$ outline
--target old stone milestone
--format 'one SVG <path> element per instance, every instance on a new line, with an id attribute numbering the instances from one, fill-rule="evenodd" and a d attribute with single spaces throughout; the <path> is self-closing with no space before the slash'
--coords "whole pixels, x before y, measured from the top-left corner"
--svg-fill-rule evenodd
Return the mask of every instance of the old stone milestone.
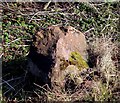
<path id="1" fill-rule="evenodd" d="M 58 85 L 56 86 L 62 87 L 64 86 L 65 78 L 67 74 L 72 74 L 72 75 L 73 77 L 80 74 L 78 73 L 83 69 L 88 68 L 87 61 L 87 53 L 86 51 L 87 47 L 86 40 L 84 34 L 74 28 L 70 26 L 65 27 L 61 26 L 51 26 L 46 29 L 38 31 L 35 36 L 34 39 L 34 41 L 30 49 L 30 52 L 28 56 L 28 63 L 29 71 L 34 75 L 40 78 L 41 81 L 45 83 L 51 83 L 52 85 L 53 86 Z M 72 68 L 71 70 L 69 69 Z M 72 70 L 72 73 L 71 72 Z"/>

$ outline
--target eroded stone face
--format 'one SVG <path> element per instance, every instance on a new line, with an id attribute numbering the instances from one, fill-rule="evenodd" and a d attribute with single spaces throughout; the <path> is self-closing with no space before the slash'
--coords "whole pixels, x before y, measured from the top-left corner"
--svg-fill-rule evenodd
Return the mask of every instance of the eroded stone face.
<path id="1" fill-rule="evenodd" d="M 56 55 L 59 57 L 64 57 L 66 61 L 67 60 L 68 60 L 69 57 L 71 52 L 75 51 L 76 52 L 80 52 L 80 53 L 85 60 L 87 60 L 87 55 L 86 51 L 87 47 L 86 40 L 84 34 L 74 28 L 70 26 L 66 27 L 67 29 L 67 31 L 63 37 L 59 38 L 58 43 L 57 41 L 56 51 Z"/>
<path id="2" fill-rule="evenodd" d="M 53 85 L 54 85 L 55 82 L 59 83 L 56 85 L 62 84 L 61 73 L 63 73 L 63 71 L 61 72 L 60 66 L 61 62 L 61 58 L 62 59 L 68 60 L 70 57 L 71 52 L 79 52 L 84 59 L 85 60 L 87 60 L 87 55 L 86 51 L 87 47 L 86 40 L 84 34 L 74 28 L 70 26 L 65 27 L 59 26 L 51 26 L 45 30 L 41 30 L 35 35 L 35 39 L 33 44 L 31 47 L 30 53 L 28 57 L 31 59 L 38 69 L 36 70 L 33 69 L 36 69 L 36 68 L 33 67 L 29 67 L 31 68 L 30 70 L 31 72 L 38 71 L 40 72 L 40 76 L 42 74 L 44 74 L 45 77 L 47 75 L 46 79 L 47 78 L 49 78 L 48 75 L 50 71 L 52 73 L 50 78 Z M 38 76 L 38 73 L 31 73 L 33 74 Z M 52 70 L 50 69 L 53 68 Z"/>
<path id="3" fill-rule="evenodd" d="M 87 60 L 87 55 L 86 51 L 87 47 L 86 40 L 84 34 L 74 28 L 70 26 L 68 26 L 67 28 L 66 26 L 67 32 L 66 31 L 65 35 L 58 39 L 58 42 L 56 44 L 56 51 L 55 53 L 56 57 L 56 61 L 53 72 L 52 73 L 52 77 L 51 81 L 53 82 L 53 85 L 59 85 L 59 86 L 63 87 L 64 83 L 62 83 L 64 80 L 65 75 L 63 75 L 64 73 L 64 71 L 60 70 L 61 61 L 60 59 L 64 58 L 65 60 L 69 60 L 70 56 L 70 55 L 72 52 L 76 52 L 80 53 L 80 54 L 84 60 Z M 77 69 L 76 71 L 78 71 Z M 54 83 L 55 81 L 55 84 Z"/>

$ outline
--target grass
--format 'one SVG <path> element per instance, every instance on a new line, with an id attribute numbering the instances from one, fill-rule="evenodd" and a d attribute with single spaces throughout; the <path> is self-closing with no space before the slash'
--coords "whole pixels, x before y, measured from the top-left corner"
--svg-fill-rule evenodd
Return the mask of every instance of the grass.
<path id="1" fill-rule="evenodd" d="M 33 95 L 39 99 L 42 98 L 40 94 L 44 94 L 44 99 L 53 100 L 57 100 L 61 101 L 62 100 L 66 101 L 77 100 L 90 100 L 100 101 L 109 100 L 113 101 L 120 100 L 119 95 L 119 80 L 119 60 L 118 62 L 119 57 L 117 53 L 117 45 L 119 45 L 120 39 L 120 30 L 119 26 L 120 22 L 119 23 L 120 14 L 119 12 L 120 2 L 92 3 L 50 3 L 48 7 L 44 11 L 45 3 L 9 3 L 5 2 L 0 4 L 3 8 L 2 19 L 2 29 L 3 33 L 2 37 L 3 47 L 3 79 L 9 84 L 3 83 L 3 96 L 6 100 L 18 98 L 16 99 L 21 100 L 27 100 L 31 98 L 35 99 Z M 45 28 L 51 25 L 70 25 L 83 32 L 86 36 L 86 38 L 90 48 L 90 61 L 96 70 L 100 71 L 102 76 L 99 79 L 99 81 L 94 81 L 95 86 L 92 88 L 92 92 L 88 92 L 85 87 L 82 92 L 79 90 L 71 95 L 65 92 L 58 94 L 54 91 L 45 91 L 46 95 L 40 91 L 42 87 L 34 86 L 35 87 L 34 91 L 24 91 L 23 86 L 24 88 L 25 82 L 23 78 L 27 78 L 26 75 L 27 72 L 26 67 L 27 60 L 26 56 L 28 55 L 30 46 L 33 40 L 32 38 L 33 36 L 39 28 Z M 111 55 L 116 55 L 115 61 L 111 60 Z M 95 64 L 95 59 L 98 64 Z M 118 66 L 114 66 L 115 63 Z M 18 77 L 22 77 L 17 80 Z M 2 49 L 1 46 L 0 44 L 0 49 Z M 114 49 L 115 51 L 111 51 Z"/>
<path id="2" fill-rule="evenodd" d="M 102 38 L 97 38 L 95 39 L 93 44 L 91 45 L 94 45 L 93 52 L 94 50 L 94 54 L 98 54 L 97 63 L 96 69 L 100 70 L 102 75 L 101 80 L 95 82 L 95 85 L 93 90 L 96 89 L 94 93 L 92 94 L 95 94 L 96 99 L 94 100 L 99 101 L 107 101 L 109 97 L 110 98 L 113 98 L 110 96 L 114 96 L 112 94 L 113 89 L 115 89 L 115 85 L 117 84 L 117 85 L 119 84 L 118 79 L 119 81 L 119 72 L 120 74 L 118 67 L 119 69 L 118 64 L 119 66 L 118 61 L 118 60 L 116 61 L 117 56 L 114 55 L 116 55 L 118 51 L 115 51 L 119 49 L 118 48 L 116 44 L 116 43 L 111 42 L 111 37 L 107 36 L 108 37 L 104 36 L 100 37 Z M 103 82 L 100 81 L 105 81 Z M 97 91 L 98 93 L 95 92 Z M 115 65 L 116 64 L 118 65 Z"/>

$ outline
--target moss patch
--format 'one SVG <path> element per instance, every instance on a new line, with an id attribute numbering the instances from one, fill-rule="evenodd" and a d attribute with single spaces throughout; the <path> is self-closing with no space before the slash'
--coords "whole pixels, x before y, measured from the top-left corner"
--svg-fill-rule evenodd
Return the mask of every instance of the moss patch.
<path id="1" fill-rule="evenodd" d="M 71 52 L 69 60 L 61 59 L 62 63 L 60 64 L 60 68 L 63 70 L 67 68 L 69 65 L 73 65 L 77 66 L 80 71 L 83 69 L 84 69 L 89 67 L 87 63 L 82 57 L 79 52 Z"/>
<path id="2" fill-rule="evenodd" d="M 87 63 L 82 57 L 80 54 L 81 53 L 75 52 L 71 52 L 70 59 L 69 57 L 69 61 L 72 65 L 76 65 L 80 71 L 83 69 L 88 68 L 89 67 Z"/>

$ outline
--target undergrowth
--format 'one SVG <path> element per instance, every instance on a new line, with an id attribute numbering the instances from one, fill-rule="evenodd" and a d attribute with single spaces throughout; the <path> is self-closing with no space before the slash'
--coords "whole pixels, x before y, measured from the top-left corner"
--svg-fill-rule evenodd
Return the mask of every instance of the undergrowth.
<path id="1" fill-rule="evenodd" d="M 119 95 L 120 95 L 119 89 L 120 89 L 119 65 L 120 61 L 119 51 L 120 43 L 119 45 L 120 39 L 120 30 L 119 25 L 120 11 L 119 13 L 120 2 L 92 3 L 67 3 L 69 2 L 64 3 L 60 2 L 61 3 L 55 3 L 51 2 L 46 9 L 45 7 L 46 3 L 36 2 L 23 2 L 25 3 L 20 2 L 18 3 L 14 2 L 12 3 L 4 2 L 0 4 L 2 7 L 2 28 L 3 34 L 0 38 L 0 41 L 2 37 L 2 42 L 3 48 L 2 48 L 0 43 L 0 58 L 3 54 L 3 61 L 2 59 L 3 69 L 3 80 L 2 84 L 0 84 L 3 88 L 2 95 L 3 96 L 2 101 L 8 101 L 12 100 L 20 102 L 25 101 L 46 101 L 44 100 L 51 101 L 92 101 L 120 101 Z M 89 76 L 85 76 L 93 79 L 91 81 L 87 80 L 84 84 L 81 84 L 74 87 L 76 88 L 72 94 L 68 88 L 68 91 L 64 91 L 59 94 L 55 91 L 52 91 L 47 85 L 47 89 L 36 84 L 30 84 L 27 91 L 25 85 L 29 84 L 31 78 L 35 83 L 35 80 L 27 75 L 26 64 L 26 56 L 28 55 L 30 46 L 33 40 L 33 35 L 41 28 L 45 28 L 51 25 L 65 25 L 63 26 L 71 25 L 85 34 L 89 47 L 88 51 L 89 55 L 89 66 L 94 69 L 90 72 L 88 72 Z M 96 77 L 96 71 L 100 74 L 99 77 Z M 25 81 L 27 77 L 27 82 Z M 91 87 L 88 86 L 91 85 Z M 2 50 L 3 49 L 3 53 Z"/>

